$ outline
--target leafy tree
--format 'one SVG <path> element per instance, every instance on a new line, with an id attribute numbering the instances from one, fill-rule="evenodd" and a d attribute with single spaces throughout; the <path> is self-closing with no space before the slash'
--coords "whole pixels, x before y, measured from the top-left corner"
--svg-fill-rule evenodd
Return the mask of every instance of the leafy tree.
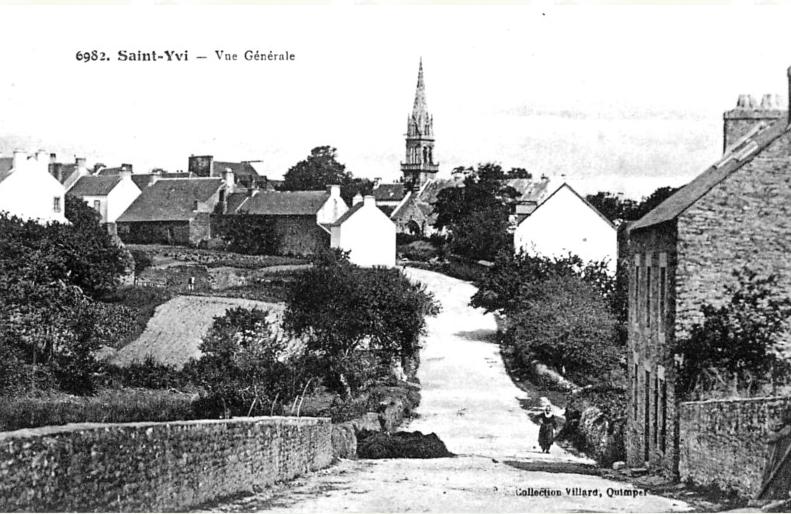
<path id="1" fill-rule="evenodd" d="M 508 232 L 508 210 L 503 206 L 493 205 L 486 209 L 473 212 L 465 216 L 450 226 L 451 234 L 449 249 L 455 254 L 477 260 L 490 260 L 502 250 L 509 247 L 512 239 Z"/>
<path id="2" fill-rule="evenodd" d="M 419 339 L 425 328 L 425 317 L 436 313 L 439 309 L 431 294 L 422 286 L 410 282 L 400 270 L 383 268 L 361 268 L 350 264 L 342 253 L 328 251 L 315 261 L 314 267 L 301 273 L 291 286 L 284 319 L 284 327 L 294 334 L 305 339 L 308 351 L 324 365 L 323 374 L 325 385 L 346 396 L 363 387 L 375 365 L 388 366 L 393 359 L 413 357 L 417 352 Z M 370 362 L 366 357 L 373 357 L 375 362 Z"/>
<path id="3" fill-rule="evenodd" d="M 616 345 L 615 320 L 605 300 L 592 284 L 575 274 L 551 275 L 544 280 L 522 284 L 518 300 L 519 305 L 509 319 L 509 327 L 504 336 L 506 343 L 515 347 L 517 358 L 523 366 L 529 366 L 531 361 L 536 360 L 553 367 L 576 382 L 586 384 L 612 380 L 619 375 L 619 356 L 623 350 Z"/>
<path id="4" fill-rule="evenodd" d="M 515 167 L 510 169 L 506 174 L 505 178 L 510 179 L 532 179 L 532 174 L 524 168 L 519 167 Z"/>
<path id="5" fill-rule="evenodd" d="M 676 342 L 673 352 L 681 359 L 677 386 L 681 394 L 686 395 L 717 387 L 736 389 L 743 386 L 754 391 L 762 384 L 771 380 L 770 371 L 777 366 L 784 366 L 784 362 L 778 358 L 778 345 L 787 328 L 786 324 L 791 314 L 791 298 L 778 296 L 778 277 L 774 275 L 762 277 L 748 268 L 734 271 L 735 283 L 726 287 L 728 301 L 720 306 L 705 305 L 702 309 L 703 321 L 693 326 L 688 337 Z"/>
<path id="6" fill-rule="evenodd" d="M 320 146 L 312 149 L 309 156 L 290 168 L 284 176 L 284 180 L 280 189 L 285 191 L 308 190 L 322 190 L 331 185 L 339 185 L 349 183 L 352 178 L 351 173 L 347 171 L 345 165 L 338 162 L 336 156 L 337 149 L 329 146 Z"/>
<path id="7" fill-rule="evenodd" d="M 655 208 L 667 198 L 680 189 L 668 186 L 664 186 L 659 188 L 639 202 L 632 199 L 623 198 L 619 195 L 608 192 L 601 191 L 593 195 L 587 195 L 586 199 L 606 217 L 612 221 L 620 220 L 631 221 L 637 220 Z"/>
<path id="8" fill-rule="evenodd" d="M 296 394 L 292 382 L 293 370 L 282 357 L 285 349 L 285 342 L 273 334 L 268 320 L 269 312 L 254 308 L 235 307 L 227 310 L 224 315 L 216 317 L 212 326 L 200 345 L 202 356 L 197 360 L 190 361 L 184 369 L 184 374 L 208 390 L 210 398 L 222 407 L 225 415 L 246 415 L 250 413 L 267 414 L 271 413 L 271 404 L 278 398 L 282 401 L 287 401 Z"/>

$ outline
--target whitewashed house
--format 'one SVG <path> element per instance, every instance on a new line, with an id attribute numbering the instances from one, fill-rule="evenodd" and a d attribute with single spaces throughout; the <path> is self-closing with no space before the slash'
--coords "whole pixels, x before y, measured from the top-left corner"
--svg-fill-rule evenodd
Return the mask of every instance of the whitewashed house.
<path id="1" fill-rule="evenodd" d="M 49 172 L 50 154 L 42 151 L 30 156 L 20 151 L 14 151 L 13 157 L 0 158 L 0 211 L 5 211 L 20 218 L 38 220 L 43 223 L 52 222 L 59 222 L 66 223 L 65 212 L 65 187 Z"/>
<path id="2" fill-rule="evenodd" d="M 611 272 L 615 272 L 617 256 L 617 232 L 615 226 L 593 206 L 565 182 L 547 197 L 525 218 L 517 226 L 514 233 L 515 251 L 548 257 L 559 257 L 572 253 L 587 261 L 607 261 Z"/>
<path id="3" fill-rule="evenodd" d="M 100 214 L 102 223 L 114 223 L 127 209 L 141 193 L 141 189 L 132 181 L 132 171 L 124 170 L 117 175 L 93 175 L 80 177 L 68 191 L 70 195 L 80 198 Z"/>
<path id="4" fill-rule="evenodd" d="M 395 265 L 396 251 L 396 226 L 384 212 L 378 207 L 374 196 L 366 196 L 362 198 L 359 194 L 355 196 L 353 206 L 335 221 L 329 225 L 331 232 L 331 247 L 349 251 L 349 258 L 352 263 L 361 266 L 384 266 L 391 267 Z"/>

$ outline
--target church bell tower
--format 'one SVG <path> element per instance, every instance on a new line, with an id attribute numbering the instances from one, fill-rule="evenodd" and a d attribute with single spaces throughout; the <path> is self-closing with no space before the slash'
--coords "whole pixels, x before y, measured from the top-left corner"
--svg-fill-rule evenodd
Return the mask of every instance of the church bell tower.
<path id="1" fill-rule="evenodd" d="M 418 190 L 429 180 L 433 179 L 438 171 L 438 165 L 434 160 L 434 145 L 433 118 L 428 111 L 426 101 L 422 61 L 421 57 L 419 67 L 416 91 L 412 112 L 408 119 L 406 138 L 406 159 L 401 164 L 404 182 L 413 190 Z"/>

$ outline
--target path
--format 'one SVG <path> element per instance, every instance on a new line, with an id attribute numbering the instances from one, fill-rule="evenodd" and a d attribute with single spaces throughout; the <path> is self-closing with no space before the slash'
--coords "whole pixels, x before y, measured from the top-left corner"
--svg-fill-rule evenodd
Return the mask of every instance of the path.
<path id="1" fill-rule="evenodd" d="M 473 285 L 432 272 L 410 268 L 406 271 L 411 278 L 425 283 L 443 305 L 442 314 L 430 320 L 418 374 L 423 388 L 418 417 L 406 429 L 437 433 L 457 457 L 425 460 L 378 460 L 342 461 L 334 467 L 268 490 L 263 493 L 216 506 L 212 511 L 231 512 L 263 510 L 301 512 L 395 512 L 418 511 L 462 512 L 589 511 L 656 512 L 688 510 L 682 502 L 655 496 L 607 496 L 608 488 L 617 492 L 633 491 L 631 486 L 590 475 L 541 471 L 525 471 L 525 467 L 543 466 L 547 469 L 580 467 L 586 462 L 555 446 L 547 456 L 536 449 L 538 429 L 519 406 L 518 398 L 524 398 L 524 393 L 515 386 L 506 373 L 496 344 L 492 342 L 495 326 L 494 318 L 466 305 L 474 290 Z"/>

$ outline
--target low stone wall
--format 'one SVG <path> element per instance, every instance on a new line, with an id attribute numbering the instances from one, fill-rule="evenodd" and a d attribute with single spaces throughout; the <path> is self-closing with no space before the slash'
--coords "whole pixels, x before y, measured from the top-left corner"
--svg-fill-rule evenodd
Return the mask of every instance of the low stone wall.
<path id="1" fill-rule="evenodd" d="M 690 480 L 701 485 L 718 487 L 724 490 L 733 490 L 745 497 L 752 497 L 759 491 L 768 455 L 767 436 L 775 424 L 780 422 L 784 413 L 791 412 L 791 398 L 772 397 L 768 398 L 734 400 L 715 400 L 682 403 L 680 409 L 679 431 L 680 437 L 679 473 L 681 480 Z"/>
<path id="2" fill-rule="evenodd" d="M 265 417 L 159 423 L 79 424 L 13 431 L 0 434 L 0 511 L 170 511 L 196 505 L 227 495 L 248 491 L 328 466 L 332 463 L 331 422 L 324 418 Z"/>

